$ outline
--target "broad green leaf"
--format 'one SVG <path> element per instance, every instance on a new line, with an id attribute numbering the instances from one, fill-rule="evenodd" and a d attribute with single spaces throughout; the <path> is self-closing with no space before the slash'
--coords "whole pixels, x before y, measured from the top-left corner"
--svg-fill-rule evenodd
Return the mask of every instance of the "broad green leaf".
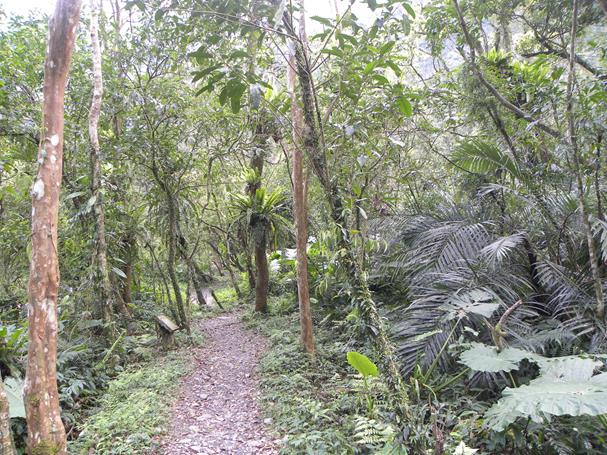
<path id="1" fill-rule="evenodd" d="M 377 66 L 379 62 L 375 61 L 371 61 L 373 62 L 369 62 L 365 67 L 363 71 L 363 74 L 367 75 L 371 73 Z"/>
<path id="2" fill-rule="evenodd" d="M 196 82 L 212 72 L 217 69 L 221 67 L 223 65 L 215 64 L 217 65 L 212 65 L 202 70 L 193 72 L 192 75 L 194 75 L 192 82 Z"/>
<path id="3" fill-rule="evenodd" d="M 603 362 L 590 358 L 585 358 L 577 356 L 565 356 L 553 358 L 541 358 L 538 362 L 542 374 L 535 380 L 536 382 L 557 381 L 585 381 L 591 379 L 595 370 L 601 366 Z"/>
<path id="4" fill-rule="evenodd" d="M 410 4 L 406 3 L 402 3 L 402 4 L 404 8 L 411 17 L 414 18 L 416 17 L 415 11 L 413 9 Z"/>
<path id="5" fill-rule="evenodd" d="M 362 354 L 355 351 L 347 352 L 347 360 L 350 365 L 360 373 L 363 377 L 367 377 L 371 376 L 375 377 L 379 375 L 377 366 L 366 356 Z"/>
<path id="6" fill-rule="evenodd" d="M 311 16 L 310 19 L 320 23 L 327 26 L 331 26 L 331 20 L 328 19 L 323 17 L 317 16 Z"/>
<path id="7" fill-rule="evenodd" d="M 218 98 L 221 106 L 224 106 L 227 100 L 228 93 L 228 89 L 226 85 L 221 91 Z"/>
<path id="8" fill-rule="evenodd" d="M 206 50 L 207 46 L 205 45 L 201 45 L 197 50 L 188 54 L 189 57 L 194 58 L 198 60 L 202 60 L 207 59 L 212 57 L 212 54 Z"/>
<path id="9" fill-rule="evenodd" d="M 402 72 L 396 63 L 392 61 L 386 61 L 385 64 L 392 69 L 396 76 L 400 76 L 402 73 Z"/>
<path id="10" fill-rule="evenodd" d="M 401 96 L 396 100 L 396 104 L 400 112 L 407 117 L 413 116 L 412 115 L 413 111 L 412 110 L 412 106 L 409 100 L 403 96 Z"/>
<path id="11" fill-rule="evenodd" d="M 342 57 L 343 55 L 343 53 L 340 49 L 336 48 L 327 48 L 329 49 L 324 49 L 320 52 L 322 53 L 336 56 L 338 57 Z"/>
<path id="12" fill-rule="evenodd" d="M 594 416 L 607 414 L 607 387 L 603 382 L 581 381 L 562 382 L 541 380 L 535 380 L 528 384 L 514 389 L 506 388 L 502 394 L 502 398 L 485 413 L 486 424 L 492 429 L 502 431 L 519 417 L 530 418 L 538 423 L 553 415 L 557 416 L 566 415 L 576 416 L 587 415 Z"/>
<path id="13" fill-rule="evenodd" d="M 475 371 L 487 372 L 512 371 L 518 369 L 518 365 L 523 359 L 536 360 L 541 357 L 534 353 L 514 348 L 507 348 L 500 352 L 494 347 L 478 343 L 472 343 L 471 348 L 463 352 L 460 356 L 460 362 Z"/>
<path id="14" fill-rule="evenodd" d="M 244 50 L 236 50 L 230 54 L 229 59 L 235 59 L 239 58 L 248 57 L 248 52 Z"/>
<path id="15" fill-rule="evenodd" d="M 341 32 L 343 33 L 337 33 L 336 36 L 338 39 L 342 39 L 348 41 L 355 46 L 359 45 L 358 44 L 358 40 L 354 36 Z"/>
<path id="16" fill-rule="evenodd" d="M 230 87 L 229 92 L 230 104 L 232 112 L 235 114 L 239 112 L 241 107 L 241 99 L 247 87 L 243 83 L 238 82 Z"/>
<path id="17" fill-rule="evenodd" d="M 391 51 L 394 47 L 396 43 L 394 42 L 396 41 L 390 41 L 388 42 L 387 42 L 380 47 L 379 51 L 381 54 L 385 54 Z"/>
<path id="18" fill-rule="evenodd" d="M 448 319 L 463 317 L 471 313 L 483 316 L 487 318 L 491 317 L 498 308 L 501 301 L 494 293 L 482 288 L 467 290 L 454 294 L 443 307 L 448 313 Z"/>
<path id="19" fill-rule="evenodd" d="M 161 8 L 157 10 L 154 16 L 155 20 L 156 21 L 160 21 L 164 16 L 166 12 L 167 11 L 163 8 Z"/>
<path id="20" fill-rule="evenodd" d="M 479 449 L 474 449 L 467 446 L 464 442 L 465 441 L 460 441 L 460 442 L 453 452 L 453 455 L 473 455 L 477 453 Z"/>
<path id="21" fill-rule="evenodd" d="M 4 384 L 9 404 L 9 414 L 11 418 L 25 418 L 26 416 L 23 398 L 23 380 L 12 377 L 8 377 L 4 379 Z"/>

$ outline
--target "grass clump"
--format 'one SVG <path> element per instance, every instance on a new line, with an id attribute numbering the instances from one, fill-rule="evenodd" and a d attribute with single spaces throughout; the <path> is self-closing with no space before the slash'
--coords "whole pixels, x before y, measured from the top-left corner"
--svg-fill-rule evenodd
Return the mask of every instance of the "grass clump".
<path id="1" fill-rule="evenodd" d="M 156 444 L 155 437 L 163 433 L 168 420 L 171 403 L 179 384 L 179 379 L 191 370 L 190 362 L 178 350 L 168 354 L 161 360 L 123 372 L 111 382 L 107 391 L 100 400 L 98 408 L 82 427 L 79 438 L 70 445 L 70 453 L 79 454 L 94 453 L 100 455 L 136 454 L 147 453 Z"/>

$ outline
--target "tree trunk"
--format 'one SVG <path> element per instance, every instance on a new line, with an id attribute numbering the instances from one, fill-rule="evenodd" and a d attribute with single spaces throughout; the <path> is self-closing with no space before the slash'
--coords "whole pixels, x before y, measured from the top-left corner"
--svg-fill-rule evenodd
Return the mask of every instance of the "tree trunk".
<path id="1" fill-rule="evenodd" d="M 185 304 L 182 297 L 180 287 L 175 268 L 176 267 L 177 239 L 177 210 L 175 202 L 172 195 L 167 192 L 167 198 L 169 218 L 169 234 L 167 267 L 172 287 L 175 295 L 176 307 L 180 320 L 179 322 L 181 327 L 186 329 L 188 335 L 191 333 L 188 319 L 185 308 Z"/>
<path id="2" fill-rule="evenodd" d="M 60 190 L 63 161 L 64 104 L 65 87 L 79 20 L 81 2 L 77 0 L 57 0 L 55 12 L 49 23 L 49 38 L 45 64 L 43 95 L 43 134 L 38 154 L 38 172 L 32 191 L 32 223 L 30 276 L 28 288 L 29 298 L 28 313 L 29 331 L 28 361 L 25 385 L 25 399 L 28 433 L 28 453 L 49 453 L 61 455 L 67 453 L 65 428 L 61 419 L 57 383 L 56 365 L 57 359 L 57 304 L 59 281 L 59 268 L 57 250 L 57 232 Z"/>
<path id="3" fill-rule="evenodd" d="M 5 455 L 17 455 L 12 437 L 10 420 L 9 403 L 4 387 L 2 378 L 0 376 L 0 454 Z"/>
<path id="4" fill-rule="evenodd" d="M 90 0 L 91 15 L 90 20 L 90 33 L 92 45 L 93 79 L 93 94 L 89 116 L 90 159 L 91 165 L 91 182 L 92 196 L 95 202 L 93 208 L 96 224 L 96 239 L 92 262 L 95 270 L 95 288 L 98 305 L 98 315 L 108 326 L 108 334 L 112 334 L 110 323 L 112 318 L 112 289 L 110 281 L 107 260 L 107 244 L 105 232 L 105 217 L 103 201 L 101 166 L 102 159 L 98 133 L 98 128 L 103 92 L 103 84 L 101 60 L 101 52 L 98 28 L 98 14 L 99 6 L 96 0 Z"/>
<path id="5" fill-rule="evenodd" d="M 201 276 L 201 272 L 198 267 L 194 262 L 194 261 L 188 258 L 188 265 L 190 272 L 196 296 L 199 305 L 207 305 L 207 303 L 202 292 L 202 290 L 206 287 L 204 282 Z"/>
<path id="6" fill-rule="evenodd" d="M 296 69 L 301 92 L 304 118 L 303 145 L 312 165 L 313 170 L 322 186 L 330 206 L 331 216 L 339 231 L 339 246 L 342 251 L 341 264 L 346 271 L 350 285 L 354 291 L 355 303 L 366 326 L 370 328 L 370 334 L 387 376 L 387 381 L 397 401 L 398 413 L 405 416 L 406 389 L 396 361 L 393 346 L 389 339 L 383 318 L 380 315 L 370 293 L 365 273 L 356 261 L 350 237 L 342 196 L 336 179 L 330 177 L 319 129 L 321 125 L 315 99 L 311 70 L 306 51 L 307 43 L 296 37 L 290 16 L 285 11 L 284 24 L 295 41 L 295 51 Z"/>
<path id="7" fill-rule="evenodd" d="M 167 296 L 168 308 L 176 322 L 180 320 L 172 302 L 169 285 L 161 265 L 154 251 L 153 245 L 150 243 L 146 243 L 146 245 L 150 251 L 150 255 L 152 259 L 152 264 L 155 265 L 163 285 L 164 291 Z"/>
<path id="8" fill-rule="evenodd" d="M 242 293 L 239 286 L 238 282 L 230 265 L 226 263 L 226 268 L 228 272 L 232 286 L 233 286 L 236 293 L 238 300 L 242 299 Z"/>
<path id="9" fill-rule="evenodd" d="M 230 261 L 229 257 L 224 257 L 218 247 L 214 243 L 210 242 L 209 243 L 210 246 L 216 254 L 218 259 L 227 272 L 230 278 L 231 283 L 234 288 L 239 300 L 243 297 L 237 280 L 231 265 L 230 266 Z"/>
<path id="10" fill-rule="evenodd" d="M 137 254 L 137 243 L 135 234 L 136 233 L 129 229 L 122 243 L 123 243 L 125 250 L 125 263 L 123 269 L 126 278 L 123 279 L 121 290 L 122 299 L 127 308 L 132 302 L 132 292 L 134 272 L 134 265 Z"/>
<path id="11" fill-rule="evenodd" d="M 308 275 L 307 243 L 308 239 L 307 233 L 306 192 L 303 164 L 303 154 L 300 147 L 303 128 L 303 115 L 297 101 L 295 90 L 296 77 L 295 68 L 295 55 L 290 55 L 287 67 L 288 88 L 291 99 L 291 110 L 293 134 L 292 169 L 294 214 L 296 237 L 297 281 L 301 331 L 301 342 L 305 351 L 310 354 L 314 354 L 315 348 L 314 344 L 313 325 L 310 305 Z M 300 36 L 304 34 L 304 21 L 301 20 Z M 300 8 L 303 15 L 303 3 Z"/>
<path id="12" fill-rule="evenodd" d="M 176 223 L 177 237 L 177 244 L 179 255 L 186 264 L 188 268 L 193 284 L 197 300 L 200 305 L 208 305 L 201 290 L 206 287 L 205 284 L 206 280 L 202 271 L 188 253 L 187 242 L 185 238 L 181 233 L 179 226 L 179 222 Z"/>
<path id="13" fill-rule="evenodd" d="M 250 237 L 248 228 L 239 227 L 238 232 L 238 238 L 242 246 L 242 253 L 244 257 L 244 270 L 246 271 L 249 288 L 249 292 L 253 292 L 256 287 L 256 280 L 255 273 L 253 265 L 251 258 Z"/>
<path id="14" fill-rule="evenodd" d="M 267 248 L 267 228 L 264 226 L 258 229 L 262 229 L 255 241 L 255 263 L 257 274 L 255 292 L 255 311 L 264 313 L 268 310 L 267 305 L 267 301 L 269 285 L 269 269 L 266 252 Z"/>

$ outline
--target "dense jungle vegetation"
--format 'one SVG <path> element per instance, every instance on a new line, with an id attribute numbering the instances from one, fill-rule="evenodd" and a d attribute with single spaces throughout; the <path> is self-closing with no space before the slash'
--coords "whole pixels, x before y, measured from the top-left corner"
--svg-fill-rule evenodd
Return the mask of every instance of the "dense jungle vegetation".
<path id="1" fill-rule="evenodd" d="M 607 27 L 607 0 L 305 0 L 158 0 L 61 0 L 25 15 L 13 14 L 17 0 L 0 1 L 0 454 L 478 454 L 607 454 Z"/>

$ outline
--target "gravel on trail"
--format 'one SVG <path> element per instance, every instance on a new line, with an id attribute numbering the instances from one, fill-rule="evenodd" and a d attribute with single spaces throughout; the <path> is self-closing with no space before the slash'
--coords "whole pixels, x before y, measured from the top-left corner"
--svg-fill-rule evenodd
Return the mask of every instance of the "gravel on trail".
<path id="1" fill-rule="evenodd" d="M 164 438 L 158 453 L 166 455 L 186 455 L 195 454 L 214 455 L 219 454 L 242 455 L 278 455 L 278 441 L 273 438 L 265 424 L 259 405 L 259 392 L 256 368 L 260 358 L 269 347 L 265 337 L 244 327 L 237 313 L 230 313 L 199 321 L 199 327 L 204 336 L 204 343 L 193 352 L 195 371 L 183 379 L 177 399 L 171 411 L 171 421 L 168 433 Z"/>

